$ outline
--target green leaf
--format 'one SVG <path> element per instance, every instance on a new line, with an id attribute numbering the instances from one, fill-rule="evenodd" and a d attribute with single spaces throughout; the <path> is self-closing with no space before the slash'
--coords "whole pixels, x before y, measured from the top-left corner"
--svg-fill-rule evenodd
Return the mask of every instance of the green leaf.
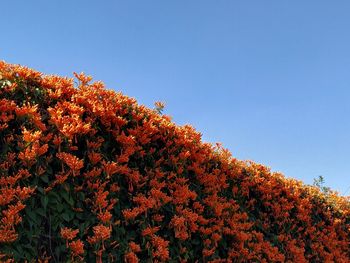
<path id="1" fill-rule="evenodd" d="M 58 203 L 56 207 L 58 212 L 61 213 L 63 211 L 64 207 L 61 203 Z"/>
<path id="2" fill-rule="evenodd" d="M 65 210 L 63 214 L 62 213 L 62 217 L 65 221 L 69 222 L 73 220 L 75 215 L 75 212 L 70 210 Z"/>
<path id="3" fill-rule="evenodd" d="M 81 213 L 77 212 L 75 216 L 77 218 L 81 220 L 83 220 L 85 216 L 83 215 L 85 214 Z"/>
<path id="4" fill-rule="evenodd" d="M 74 201 L 71 196 L 70 196 L 68 192 L 64 191 L 62 194 L 63 199 L 70 205 L 72 206 L 74 205 Z"/>
<path id="5" fill-rule="evenodd" d="M 50 204 L 60 204 L 61 202 L 61 197 L 55 192 L 52 191 L 47 194 L 47 195 L 49 199 Z"/>
<path id="6" fill-rule="evenodd" d="M 30 209 L 26 209 L 26 213 L 32 221 L 33 221 L 37 224 L 38 224 L 38 220 L 37 216 L 34 211 Z"/>
<path id="7" fill-rule="evenodd" d="M 37 188 L 38 192 L 42 193 L 43 195 L 44 193 L 44 189 L 42 187 L 38 186 Z"/>
<path id="8" fill-rule="evenodd" d="M 37 211 L 35 212 L 41 216 L 46 217 L 46 213 L 44 209 L 42 208 L 38 208 L 35 210 Z"/>
<path id="9" fill-rule="evenodd" d="M 40 179 L 46 183 L 50 182 L 49 181 L 48 175 L 46 174 L 43 175 L 42 176 L 41 174 Z"/>
<path id="10" fill-rule="evenodd" d="M 65 213 L 61 215 L 64 220 L 68 222 L 70 221 L 70 217 L 69 214 Z"/>
<path id="11" fill-rule="evenodd" d="M 85 199 L 85 193 L 83 192 L 78 192 L 77 195 L 79 200 L 84 201 Z"/>
<path id="12" fill-rule="evenodd" d="M 46 210 L 49 200 L 48 196 L 45 195 L 41 197 L 41 203 L 43 207 L 44 210 Z"/>
<path id="13" fill-rule="evenodd" d="M 52 167 L 49 165 L 46 167 L 46 172 L 48 175 L 52 175 L 53 173 Z"/>

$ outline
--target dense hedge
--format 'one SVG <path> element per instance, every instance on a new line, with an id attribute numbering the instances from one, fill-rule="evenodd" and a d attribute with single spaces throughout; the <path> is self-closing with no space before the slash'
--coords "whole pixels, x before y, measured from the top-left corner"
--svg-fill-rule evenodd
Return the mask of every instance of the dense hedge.
<path id="1" fill-rule="evenodd" d="M 177 126 L 166 116 L 161 114 L 161 103 L 155 111 L 139 105 L 133 99 L 104 88 L 101 82 L 90 83 L 91 78 L 82 74 L 75 74 L 77 82 L 72 79 L 45 75 L 24 67 L 0 62 L 0 260 L 20 262 L 38 260 L 42 262 L 230 262 L 350 262 L 350 211 L 349 200 L 332 192 L 325 195 L 317 189 L 284 177 L 259 164 L 237 160 L 220 146 L 201 142 L 201 135 L 189 126 Z"/>

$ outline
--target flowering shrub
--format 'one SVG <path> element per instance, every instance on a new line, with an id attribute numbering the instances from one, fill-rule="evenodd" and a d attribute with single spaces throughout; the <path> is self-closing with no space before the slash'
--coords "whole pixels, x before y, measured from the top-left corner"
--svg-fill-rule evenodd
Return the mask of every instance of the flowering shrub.
<path id="1" fill-rule="evenodd" d="M 0 62 L 0 261 L 79 262 L 323 262 L 350 262 L 350 207 L 348 199 L 331 192 L 326 195 L 315 187 L 307 186 L 298 181 L 284 178 L 281 174 L 272 172 L 264 166 L 251 162 L 244 162 L 231 157 L 229 152 L 220 146 L 201 142 L 201 135 L 190 126 L 176 126 L 169 117 L 161 114 L 162 104 L 157 105 L 156 111 L 137 104 L 135 100 L 105 88 L 101 82 L 91 83 L 91 77 L 76 73 L 77 84 L 73 79 L 45 75 L 25 67 Z"/>

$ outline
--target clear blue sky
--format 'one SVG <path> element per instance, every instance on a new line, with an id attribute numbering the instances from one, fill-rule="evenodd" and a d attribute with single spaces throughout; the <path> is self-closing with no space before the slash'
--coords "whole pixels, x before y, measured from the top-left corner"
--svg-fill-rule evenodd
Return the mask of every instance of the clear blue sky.
<path id="1" fill-rule="evenodd" d="M 136 98 L 140 103 L 152 107 L 154 101 L 161 100 L 167 104 L 165 113 L 172 116 L 177 124 L 191 124 L 203 134 L 203 141 L 222 142 L 237 158 L 253 160 L 270 166 L 273 171 L 280 171 L 289 177 L 294 177 L 310 184 L 317 175 L 324 175 L 327 184 L 343 194 L 350 185 L 350 35 L 350 1 L 271 1 L 169 0 L 81 1 L 75 0 L 25 1 L 14 0 L 1 2 L 0 59 L 33 67 L 43 72 L 72 76 L 73 71 L 83 71 L 106 83 L 107 87 Z"/>

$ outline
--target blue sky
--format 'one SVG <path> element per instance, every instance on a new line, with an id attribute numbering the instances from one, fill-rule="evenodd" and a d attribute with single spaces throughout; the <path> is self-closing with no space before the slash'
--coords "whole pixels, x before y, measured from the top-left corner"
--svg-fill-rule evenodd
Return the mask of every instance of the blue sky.
<path id="1" fill-rule="evenodd" d="M 271 167 L 273 171 L 277 171 L 311 184 L 316 176 L 323 175 L 327 185 L 343 193 L 350 187 L 350 102 L 350 1 L 288 1 L 274 0 L 268 1 L 200 0 L 94 1 L 80 0 L 24 1 L 15 0 L 2 2 L 0 21 L 1 29 L 0 59 L 13 63 L 27 65 L 43 72 L 72 76 L 72 71 L 89 73 L 97 80 L 102 80 L 110 88 L 136 98 L 140 103 L 152 107 L 157 99 L 166 103 L 165 114 L 171 115 L 174 121 L 180 125 L 189 123 L 202 133 L 204 141 L 221 142 L 238 158 L 253 160 Z"/>

